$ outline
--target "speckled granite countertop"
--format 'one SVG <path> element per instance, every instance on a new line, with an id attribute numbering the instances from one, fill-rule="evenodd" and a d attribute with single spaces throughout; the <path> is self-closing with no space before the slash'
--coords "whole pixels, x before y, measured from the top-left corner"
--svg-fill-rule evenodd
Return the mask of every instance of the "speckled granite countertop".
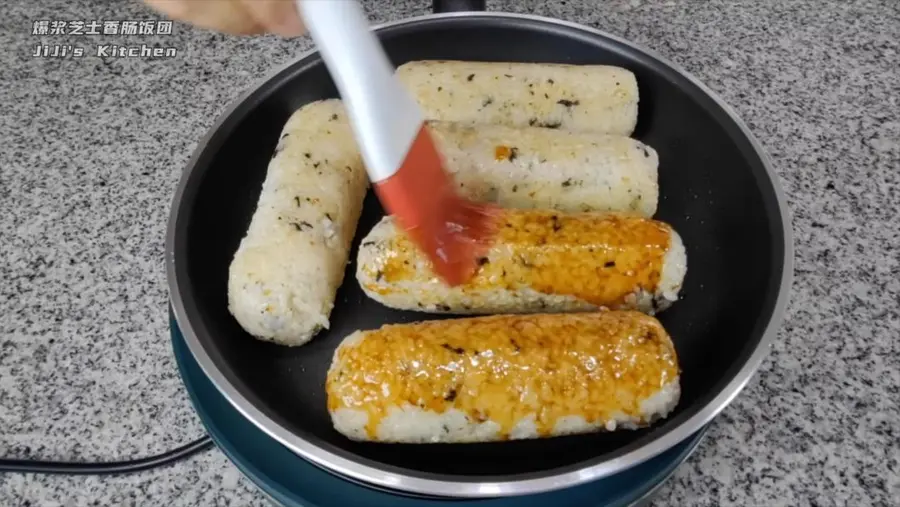
<path id="1" fill-rule="evenodd" d="M 896 505 L 900 498 L 900 261 L 900 5 L 895 1 L 674 1 L 490 1 L 489 9 L 543 14 L 596 26 L 654 49 L 691 71 L 734 106 L 770 152 L 793 209 L 796 240 L 796 281 L 783 330 L 757 377 L 712 427 L 710 437 L 660 493 L 656 506 Z M 138 36 L 141 42 L 176 47 L 179 54 L 170 60 L 84 58 L 79 60 L 30 57 L 40 38 L 31 36 L 33 20 L 157 19 L 135 2 L 10 0 L 0 21 L 0 360 L 0 455 L 49 459 L 114 459 L 159 453 L 203 434 L 178 376 L 168 342 L 163 237 L 172 191 L 196 142 L 231 99 L 272 68 L 291 59 L 308 46 L 307 40 L 235 39 L 176 25 L 172 36 Z M 0 475 L 0 505 L 264 505 L 265 500 L 219 451 L 209 451 L 168 468 L 117 478 Z M 428 0 L 368 2 L 378 22 L 427 12 Z M 122 43 L 122 36 L 56 36 L 60 44 Z"/>

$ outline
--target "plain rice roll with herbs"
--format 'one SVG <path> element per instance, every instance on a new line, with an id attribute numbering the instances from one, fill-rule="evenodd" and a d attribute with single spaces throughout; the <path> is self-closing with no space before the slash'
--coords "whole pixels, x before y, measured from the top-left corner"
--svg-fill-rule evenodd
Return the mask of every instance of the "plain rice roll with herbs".
<path id="1" fill-rule="evenodd" d="M 658 155 L 654 149 L 637 140 L 624 136 L 577 132 L 530 127 L 512 127 L 497 125 L 471 125 L 433 120 L 429 126 L 436 144 L 442 153 L 447 171 L 451 173 L 462 195 L 471 199 L 496 203 L 503 207 L 555 209 L 565 211 L 604 211 L 625 212 L 651 217 L 656 213 L 658 202 Z"/>
<path id="2" fill-rule="evenodd" d="M 631 136 L 637 121 L 639 94 L 637 80 L 632 72 L 620 67 L 595 65 L 424 60 L 409 62 L 398 67 L 396 74 L 420 105 L 428 119 L 513 126 L 530 126 Z"/>
<path id="3" fill-rule="evenodd" d="M 667 332 L 656 319 L 640 312 L 613 311 L 571 314 L 506 315 L 431 321 L 408 324 L 386 325 L 377 330 L 359 331 L 346 338 L 335 352 L 326 382 L 328 407 L 335 429 L 352 440 L 394 443 L 458 443 L 528 439 L 645 427 L 673 412 L 680 398 L 680 371 L 675 348 Z"/>
<path id="4" fill-rule="evenodd" d="M 450 287 L 433 274 L 430 263 L 395 224 L 391 217 L 382 218 L 362 241 L 357 258 L 357 279 L 364 292 L 371 298 L 391 308 L 434 313 L 469 314 L 564 312 L 592 311 L 599 308 L 641 311 L 650 314 L 666 309 L 677 299 L 687 268 L 685 248 L 678 234 L 666 223 L 638 216 L 606 213 L 562 213 L 554 211 L 503 209 L 488 251 L 478 258 L 478 268 L 466 284 Z"/>
<path id="5" fill-rule="evenodd" d="M 322 329 L 327 329 L 337 290 L 344 278 L 350 248 L 368 186 L 368 179 L 341 101 L 325 100 L 306 105 L 292 115 L 284 127 L 268 169 L 251 223 L 235 254 L 229 269 L 228 290 L 228 306 L 231 313 L 248 333 L 260 339 L 290 346 L 303 345 Z"/>

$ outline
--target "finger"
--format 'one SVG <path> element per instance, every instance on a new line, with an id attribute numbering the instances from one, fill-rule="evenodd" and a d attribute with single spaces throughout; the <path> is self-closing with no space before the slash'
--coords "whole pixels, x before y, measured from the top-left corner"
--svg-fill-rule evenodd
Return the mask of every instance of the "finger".
<path id="1" fill-rule="evenodd" d="M 161 13 L 175 20 L 186 22 L 201 28 L 241 35 L 247 35 L 263 33 L 266 31 L 265 27 L 249 15 L 242 3 L 238 0 L 144 0 L 147 5 Z"/>
<path id="2" fill-rule="evenodd" d="M 245 10 L 254 18 L 256 22 L 264 27 L 270 32 L 286 37 L 296 37 L 305 34 L 305 28 L 293 0 L 239 0 L 243 5 Z"/>

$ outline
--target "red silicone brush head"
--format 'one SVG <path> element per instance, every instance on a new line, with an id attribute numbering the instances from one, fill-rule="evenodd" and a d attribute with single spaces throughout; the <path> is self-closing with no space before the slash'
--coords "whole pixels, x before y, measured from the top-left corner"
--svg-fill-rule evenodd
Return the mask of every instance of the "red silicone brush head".
<path id="1" fill-rule="evenodd" d="M 403 163 L 393 176 L 376 184 L 375 189 L 382 204 L 414 243 L 430 258 L 435 274 L 452 286 L 464 283 L 473 275 L 477 267 L 476 258 L 489 247 L 492 238 L 499 209 L 491 205 L 469 201 L 458 196 L 452 178 L 443 170 L 443 162 L 426 127 L 422 126 Z"/>

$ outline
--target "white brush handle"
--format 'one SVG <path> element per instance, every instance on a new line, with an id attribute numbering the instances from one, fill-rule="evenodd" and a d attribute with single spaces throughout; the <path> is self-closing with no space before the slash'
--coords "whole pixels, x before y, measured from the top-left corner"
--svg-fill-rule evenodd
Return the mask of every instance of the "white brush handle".
<path id="1" fill-rule="evenodd" d="M 297 5 L 309 32 L 316 44 L 346 106 L 354 133 L 370 178 L 375 183 L 391 176 L 399 169 L 423 123 L 423 116 L 418 105 L 394 75 L 394 70 L 378 39 L 371 30 L 363 9 L 356 0 L 297 0 Z"/>

